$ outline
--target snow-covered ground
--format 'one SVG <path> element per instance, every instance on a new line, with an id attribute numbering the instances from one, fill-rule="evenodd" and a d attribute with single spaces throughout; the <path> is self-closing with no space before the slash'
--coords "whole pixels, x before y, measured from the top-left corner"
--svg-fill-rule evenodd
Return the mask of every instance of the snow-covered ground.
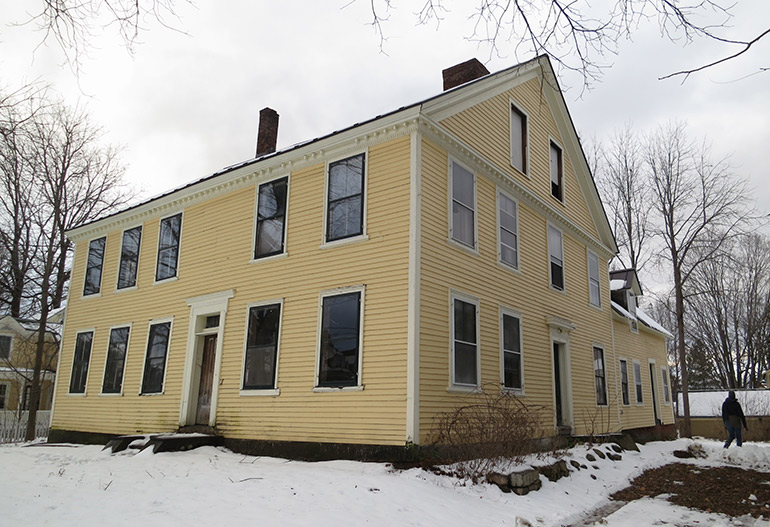
<path id="1" fill-rule="evenodd" d="M 396 526 L 534 526 L 590 525 L 616 527 L 656 525 L 700 526 L 770 526 L 770 521 L 747 517 L 735 518 L 677 507 L 660 498 L 634 501 L 603 519 L 586 520 L 592 512 L 609 504 L 609 494 L 621 489 L 644 470 L 676 461 L 671 451 L 688 447 L 690 440 L 643 444 L 640 452 L 624 451 L 622 461 L 601 460 L 585 462 L 586 445 L 567 450 L 566 457 L 590 466 L 554 483 L 542 478 L 543 488 L 526 496 L 502 493 L 497 487 L 486 484 L 475 485 L 415 469 L 396 471 L 385 464 L 342 461 L 309 463 L 280 459 L 243 456 L 220 448 L 206 447 L 187 452 L 154 454 L 148 449 L 138 454 L 128 452 L 112 455 L 97 446 L 0 446 L 0 525 L 7 527 L 52 525 L 57 527 L 184 526 L 334 526 L 345 525 Z M 705 465 L 734 465 L 770 472 L 770 444 L 746 444 L 723 451 L 719 442 L 698 439 L 708 458 L 684 461 Z"/>

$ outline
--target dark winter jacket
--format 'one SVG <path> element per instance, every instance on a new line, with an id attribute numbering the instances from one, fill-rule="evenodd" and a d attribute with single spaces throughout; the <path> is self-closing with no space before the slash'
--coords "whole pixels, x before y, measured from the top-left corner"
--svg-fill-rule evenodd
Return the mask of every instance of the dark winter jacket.
<path id="1" fill-rule="evenodd" d="M 740 404 L 735 397 L 735 393 L 731 391 L 728 397 L 724 402 L 722 406 L 722 418 L 726 425 L 728 424 L 735 428 L 739 428 L 742 422 L 744 428 L 747 428 L 745 417 Z"/>

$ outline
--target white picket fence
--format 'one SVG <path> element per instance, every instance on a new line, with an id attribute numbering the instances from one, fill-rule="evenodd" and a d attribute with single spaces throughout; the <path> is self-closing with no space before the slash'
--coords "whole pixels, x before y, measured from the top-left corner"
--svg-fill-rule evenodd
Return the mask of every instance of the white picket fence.
<path id="1" fill-rule="evenodd" d="M 5 443 L 11 443 L 24 441 L 27 426 L 28 412 L 0 411 L 0 444 Z M 50 425 L 50 411 L 37 411 L 35 438 L 47 438 Z"/>

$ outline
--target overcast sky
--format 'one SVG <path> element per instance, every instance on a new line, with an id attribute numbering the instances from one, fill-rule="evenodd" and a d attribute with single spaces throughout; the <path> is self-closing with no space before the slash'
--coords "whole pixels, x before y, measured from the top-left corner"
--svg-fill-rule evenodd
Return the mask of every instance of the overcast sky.
<path id="1" fill-rule="evenodd" d="M 176 7 L 180 20 L 167 22 L 184 32 L 175 32 L 150 21 L 132 58 L 112 32 L 94 41 L 97 46 L 83 62 L 83 71 L 76 79 L 54 42 L 35 48 L 42 35 L 29 26 L 11 27 L 6 23 L 25 19 L 23 9 L 32 10 L 37 1 L 0 0 L 0 85 L 6 88 L 37 79 L 51 84 L 71 104 L 86 105 L 94 121 L 106 128 L 108 141 L 123 145 L 128 179 L 139 187 L 146 198 L 254 156 L 259 109 L 269 105 L 280 114 L 278 148 L 322 135 L 441 92 L 441 69 L 476 56 L 494 73 L 532 56 L 490 56 L 489 50 L 465 39 L 472 29 L 464 13 L 448 13 L 441 26 L 416 27 L 413 10 L 405 5 L 390 13 L 383 52 L 369 22 L 369 2 L 362 0 L 343 9 L 349 0 L 303 1 L 227 1 L 195 0 L 195 5 L 181 3 Z M 603 59 L 612 66 L 592 90 L 581 94 L 579 78 L 567 75 L 561 79 L 569 109 L 582 139 L 605 137 L 628 122 L 643 131 L 674 118 L 688 121 L 692 137 L 708 136 L 716 156 L 731 155 L 735 170 L 751 180 L 760 209 L 770 211 L 770 187 L 767 183 L 766 152 L 770 146 L 770 72 L 748 75 L 770 65 L 770 37 L 739 59 L 695 75 L 682 84 L 680 80 L 659 81 L 657 77 L 718 58 L 726 50 L 704 42 L 682 47 L 662 38 L 654 20 L 623 43 L 619 55 Z M 758 35 L 770 22 L 770 1 L 742 0 L 727 36 L 747 39 Z M 460 1 L 448 5 L 459 11 Z"/>

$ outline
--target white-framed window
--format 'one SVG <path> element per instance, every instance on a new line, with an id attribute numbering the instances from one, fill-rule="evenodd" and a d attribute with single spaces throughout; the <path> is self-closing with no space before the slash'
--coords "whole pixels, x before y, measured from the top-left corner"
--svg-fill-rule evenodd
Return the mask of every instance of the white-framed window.
<path id="1" fill-rule="evenodd" d="M 327 179 L 325 243 L 364 235 L 365 221 L 365 200 L 366 156 L 364 152 L 350 157 L 329 163 L 327 171 Z"/>
<path id="2" fill-rule="evenodd" d="M 474 173 L 452 159 L 450 166 L 451 210 L 450 233 L 451 239 L 473 249 L 476 249 L 476 179 Z"/>
<path id="3" fill-rule="evenodd" d="M 102 394 L 122 394 L 125 363 L 128 349 L 130 330 L 130 326 L 111 328 L 106 360 L 102 388 Z"/>
<path id="4" fill-rule="evenodd" d="M 77 333 L 75 349 L 72 366 L 69 390 L 69 394 L 84 394 L 86 389 L 86 384 L 90 360 L 93 337 L 93 331 L 84 331 Z"/>
<path id="5" fill-rule="evenodd" d="M 502 191 L 498 189 L 498 238 L 499 244 L 498 249 L 500 262 L 515 269 L 519 269 L 518 240 L 518 206 L 517 202 Z"/>
<path id="6" fill-rule="evenodd" d="M 250 305 L 248 309 L 247 329 L 241 390 L 246 391 L 276 390 L 279 353 L 281 320 L 283 299 L 272 301 Z"/>
<path id="7" fill-rule="evenodd" d="M 90 241 L 86 269 L 83 296 L 98 294 L 100 291 L 106 241 L 106 237 L 102 237 Z"/>
<path id="8" fill-rule="evenodd" d="M 10 383 L 4 382 L 0 382 L 0 410 L 4 410 L 8 409 L 8 405 L 10 394 Z"/>
<path id="9" fill-rule="evenodd" d="M 285 253 L 286 226 L 289 180 L 288 175 L 259 185 L 257 192 L 257 203 L 254 252 L 254 259 L 264 258 Z"/>
<path id="10" fill-rule="evenodd" d="M 480 386 L 479 320 L 479 301 L 475 298 L 455 292 L 452 296 L 451 327 L 452 336 L 451 379 L 452 386 L 466 388 L 476 388 Z"/>
<path id="11" fill-rule="evenodd" d="M 502 309 L 500 318 L 501 342 L 501 381 L 503 387 L 510 390 L 523 391 L 523 367 L 522 346 L 521 315 L 514 311 L 506 309 Z"/>
<path id="12" fill-rule="evenodd" d="M 562 291 L 565 289 L 564 278 L 563 243 L 563 236 L 562 231 L 549 224 L 548 229 L 549 268 L 550 284 L 552 288 Z"/>
<path id="13" fill-rule="evenodd" d="M 179 254 L 181 237 L 182 219 L 182 214 L 181 212 L 174 215 L 161 219 L 160 224 L 158 248 L 155 281 L 157 282 L 177 277 L 178 276 Z"/>
<path id="14" fill-rule="evenodd" d="M 316 388 L 331 388 L 336 389 L 362 386 L 361 372 L 362 368 L 363 328 L 364 300 L 365 287 L 363 285 L 322 292 L 319 298 L 319 316 L 316 381 Z"/>
<path id="15" fill-rule="evenodd" d="M 527 174 L 528 168 L 528 115 L 518 106 L 511 101 L 510 128 L 510 137 L 511 141 L 510 146 L 511 164 L 523 174 Z"/>
<path id="16" fill-rule="evenodd" d="M 620 368 L 621 388 L 622 404 L 627 407 L 630 403 L 629 382 L 627 359 L 620 359 Z"/>
<path id="17" fill-rule="evenodd" d="M 10 361 L 13 347 L 13 337 L 9 335 L 0 335 L 0 360 Z"/>
<path id="18" fill-rule="evenodd" d="M 142 227 L 141 225 L 123 231 L 122 240 L 121 254 L 118 273 L 117 289 L 123 289 L 135 287 L 137 283 L 137 278 L 140 248 L 141 244 Z"/>
<path id="19" fill-rule="evenodd" d="M 591 304 L 597 307 L 601 307 L 601 292 L 600 283 L 599 260 L 598 256 L 588 248 L 587 253 L 588 279 L 589 289 L 589 299 Z"/>
<path id="20" fill-rule="evenodd" d="M 660 371 L 661 369 L 661 373 L 662 385 L 663 389 L 664 403 L 668 405 L 671 401 L 670 395 L 669 378 L 669 374 L 667 369 L 665 366 L 661 366 Z"/>
<path id="21" fill-rule="evenodd" d="M 602 406 L 607 406 L 606 374 L 604 356 L 604 351 L 601 347 L 595 346 L 593 348 L 593 359 L 595 380 L 596 398 L 597 405 Z"/>
<path id="22" fill-rule="evenodd" d="M 147 344 L 143 370 L 141 389 L 140 394 L 144 395 L 149 394 L 161 394 L 164 390 L 165 377 L 167 358 L 172 326 L 172 320 L 164 320 L 162 321 L 151 321 L 149 326 Z"/>
<path id="23" fill-rule="evenodd" d="M 550 142 L 550 157 L 550 173 L 551 195 L 562 203 L 564 201 L 563 170 L 563 159 L 562 150 L 552 139 Z"/>
<path id="24" fill-rule="evenodd" d="M 635 387 L 636 404 L 640 405 L 643 404 L 643 395 L 641 373 L 641 369 L 640 362 L 634 359 L 633 363 L 633 367 Z"/>

